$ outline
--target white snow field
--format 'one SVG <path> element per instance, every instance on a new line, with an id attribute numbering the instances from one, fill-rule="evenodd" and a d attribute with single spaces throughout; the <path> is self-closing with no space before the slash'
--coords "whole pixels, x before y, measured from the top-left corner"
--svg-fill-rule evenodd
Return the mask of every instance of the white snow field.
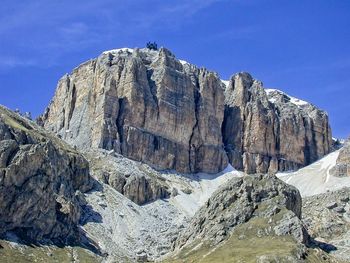
<path id="1" fill-rule="evenodd" d="M 298 107 L 302 106 L 309 105 L 309 103 L 305 101 L 294 97 L 289 95 L 282 91 L 277 89 L 265 89 L 265 91 L 267 94 L 268 95 L 273 92 L 277 92 L 281 94 L 283 94 L 289 98 L 291 103 L 292 103 L 298 106 Z M 274 103 L 275 102 L 275 98 L 271 98 L 268 100 L 272 103 Z"/>
<path id="2" fill-rule="evenodd" d="M 314 163 L 310 165 L 300 169 L 294 172 L 290 172 L 278 173 L 277 176 L 282 180 L 291 185 L 295 186 L 300 192 L 303 197 L 308 196 L 324 193 L 328 191 L 336 190 L 345 187 L 350 187 L 350 177 L 341 177 L 343 178 L 332 176 L 329 171 L 335 166 L 337 158 L 339 154 L 339 150 L 338 150 L 331 153 Z"/>

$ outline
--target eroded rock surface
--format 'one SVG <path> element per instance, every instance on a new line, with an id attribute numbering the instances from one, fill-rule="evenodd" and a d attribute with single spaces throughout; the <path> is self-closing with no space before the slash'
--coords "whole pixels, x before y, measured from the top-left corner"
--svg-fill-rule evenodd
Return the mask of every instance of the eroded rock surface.
<path id="1" fill-rule="evenodd" d="M 350 187 L 345 188 L 305 198 L 303 204 L 303 221 L 305 226 L 312 237 L 316 239 L 316 241 L 321 242 L 321 247 L 332 254 L 336 257 L 344 262 L 350 262 L 350 191 Z"/>
<path id="2" fill-rule="evenodd" d="M 221 81 L 216 73 L 207 70 L 176 59 L 169 50 L 162 48 L 158 51 L 146 49 L 121 49 L 104 52 L 97 58 L 82 64 L 60 80 L 54 97 L 44 114 L 39 118 L 39 122 L 47 129 L 56 133 L 71 144 L 81 149 L 100 148 L 113 151 L 131 159 L 149 164 L 159 170 L 172 169 L 184 173 L 206 172 L 216 173 L 224 169 L 229 161 L 235 168 L 243 170 L 248 173 L 264 173 L 295 169 L 313 162 L 330 151 L 331 137 L 327 114 L 308 103 L 300 101 L 278 91 L 266 92 L 259 81 L 255 80 L 247 73 L 240 73 L 233 76 L 227 86 Z"/>
<path id="3" fill-rule="evenodd" d="M 170 189 L 158 172 L 152 169 L 147 165 L 141 163 L 137 163 L 122 156 L 114 153 L 109 153 L 102 150 L 95 150 L 85 154 L 90 164 L 91 174 L 101 182 L 106 183 L 138 205 L 142 205 L 149 202 L 159 199 L 170 197 Z"/>
<path id="4" fill-rule="evenodd" d="M 327 114 L 323 111 L 308 103 L 289 96 L 279 90 L 264 90 L 261 82 L 254 79 L 247 73 L 238 73 L 232 77 L 225 91 L 225 119 L 223 125 L 223 139 L 230 162 L 235 167 L 249 173 L 263 173 L 297 169 L 313 162 L 330 152 L 332 144 L 331 133 Z"/>
<path id="5" fill-rule="evenodd" d="M 45 128 L 57 133 L 64 139 L 80 148 L 85 149 L 92 147 L 112 150 L 134 160 L 140 161 L 151 164 L 158 169 L 174 169 L 181 172 L 195 172 L 200 171 L 212 173 L 219 172 L 227 166 L 227 157 L 222 146 L 221 131 L 221 124 L 223 120 L 224 108 L 223 90 L 219 87 L 223 85 L 216 74 L 205 69 L 199 69 L 188 64 L 183 65 L 167 50 L 163 48 L 158 51 L 143 49 L 113 51 L 104 53 L 96 59 L 87 62 L 79 66 L 69 75 L 65 75 L 59 82 L 55 96 L 41 120 Z"/>
<path id="6" fill-rule="evenodd" d="M 46 133 L 42 128 L 5 108 L 0 107 L 0 235 L 10 230 L 34 240 L 49 239 L 55 239 L 65 242 L 76 235 L 76 226 L 80 217 L 80 208 L 78 199 L 79 191 L 84 192 L 90 189 L 92 185 L 89 175 L 89 164 L 82 156 L 69 146 L 52 135 Z"/>

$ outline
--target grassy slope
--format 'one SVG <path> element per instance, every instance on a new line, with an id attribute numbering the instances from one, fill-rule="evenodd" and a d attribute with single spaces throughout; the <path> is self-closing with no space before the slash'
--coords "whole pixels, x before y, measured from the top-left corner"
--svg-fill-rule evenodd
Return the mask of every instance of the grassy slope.
<path id="1" fill-rule="evenodd" d="M 164 261 L 173 263 L 184 262 L 188 263 L 190 262 L 211 263 L 215 262 L 226 263 L 255 263 L 259 258 L 263 257 L 266 261 L 258 261 L 261 262 L 297 262 L 297 256 L 302 248 L 291 236 L 277 236 L 266 231 L 270 226 L 267 219 L 259 218 L 254 218 L 246 223 L 236 227 L 229 239 L 216 246 L 212 246 L 208 240 L 203 243 L 196 242 L 182 249 L 179 253 Z M 321 262 L 339 262 L 332 259 L 325 253 L 317 249 L 307 249 L 306 258 L 304 262 L 316 263 Z M 273 217 L 273 222 L 282 215 L 278 214 Z"/>
<path id="2" fill-rule="evenodd" d="M 67 247 L 61 248 L 54 246 L 32 246 L 18 245 L 14 246 L 10 245 L 7 241 L 0 240 L 0 263 L 25 263 L 29 262 L 48 263 L 64 263 L 77 262 L 96 263 L 101 262 L 101 259 L 89 251 L 80 247 Z"/>

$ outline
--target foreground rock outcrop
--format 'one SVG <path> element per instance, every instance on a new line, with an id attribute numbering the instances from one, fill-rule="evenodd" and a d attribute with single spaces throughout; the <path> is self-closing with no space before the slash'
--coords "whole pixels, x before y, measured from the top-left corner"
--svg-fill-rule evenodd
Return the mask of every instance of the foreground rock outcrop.
<path id="1" fill-rule="evenodd" d="M 75 150 L 54 136 L 47 133 L 40 127 L 1 106 L 0 111 L 0 234 L 12 231 L 32 240 L 50 239 L 59 241 L 64 243 L 76 237 L 76 226 L 80 217 L 79 196 L 91 188 L 92 184 L 89 174 L 89 166 L 87 161 Z"/>
<path id="2" fill-rule="evenodd" d="M 308 103 L 302 102 L 277 91 L 267 92 L 263 89 L 262 83 L 253 79 L 247 72 L 234 75 L 226 86 L 215 73 L 179 60 L 167 49 L 162 48 L 158 51 L 147 49 L 121 49 L 104 52 L 97 58 L 82 64 L 60 80 L 54 97 L 44 114 L 39 118 L 39 122 L 47 129 L 54 132 L 71 144 L 81 149 L 100 148 L 114 151 L 126 157 L 152 165 L 156 169 L 173 169 L 179 172 L 188 173 L 200 172 L 215 173 L 224 169 L 229 161 L 236 169 L 241 169 L 248 173 L 265 173 L 299 168 L 316 160 L 330 151 L 331 137 L 327 114 Z"/>
<path id="3" fill-rule="evenodd" d="M 337 258 L 346 262 L 350 262 L 350 206 L 350 187 L 346 187 L 341 189 L 309 197 L 303 199 L 303 222 L 308 231 L 316 240 L 323 249 L 329 252 Z"/>
<path id="4" fill-rule="evenodd" d="M 180 248 L 197 240 L 205 239 L 213 241 L 215 245 L 228 238 L 232 230 L 237 226 L 257 217 L 268 219 L 280 213 L 280 220 L 271 231 L 278 235 L 286 235 L 290 234 L 301 243 L 307 242 L 307 234 L 300 221 L 302 204 L 301 197 L 297 189 L 284 183 L 275 176 L 256 175 L 246 177 L 234 178 L 216 191 L 209 199 L 203 207 L 196 213 L 188 226 L 182 233 L 176 242 L 176 247 Z"/>
<path id="5" fill-rule="evenodd" d="M 204 206 L 199 209 L 190 222 L 181 232 L 174 245 L 174 252 L 166 257 L 164 262 L 288 262 L 339 262 L 317 247 L 308 234 L 301 220 L 301 214 L 302 204 L 301 197 L 297 189 L 286 184 L 274 176 L 256 175 L 233 179 L 217 190 L 209 199 Z"/>

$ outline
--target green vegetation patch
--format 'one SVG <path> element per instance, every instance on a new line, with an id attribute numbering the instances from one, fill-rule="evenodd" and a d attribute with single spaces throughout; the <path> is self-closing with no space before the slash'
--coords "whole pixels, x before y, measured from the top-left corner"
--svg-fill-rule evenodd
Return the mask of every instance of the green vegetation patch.
<path id="1" fill-rule="evenodd" d="M 6 241 L 0 240 L 0 263 L 27 263 L 31 262 L 46 263 L 67 263 L 76 262 L 97 263 L 103 260 L 91 252 L 83 248 L 79 247 L 66 247 L 60 248 L 56 246 L 37 246 L 15 245 L 11 245 Z"/>

